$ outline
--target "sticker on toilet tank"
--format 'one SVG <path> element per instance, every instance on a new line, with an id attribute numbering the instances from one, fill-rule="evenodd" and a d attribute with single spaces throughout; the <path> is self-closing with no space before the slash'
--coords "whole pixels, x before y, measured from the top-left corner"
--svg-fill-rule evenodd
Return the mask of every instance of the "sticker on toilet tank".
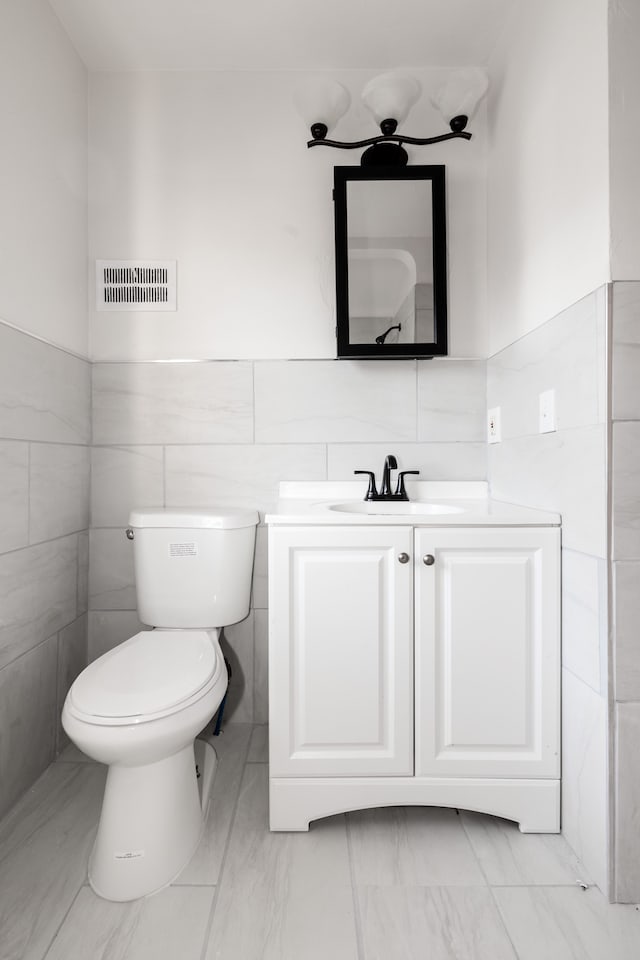
<path id="1" fill-rule="evenodd" d="M 114 859 L 119 860 L 132 860 L 141 858 L 145 856 L 145 850 L 135 850 L 134 851 L 120 852 L 114 852 Z"/>
<path id="2" fill-rule="evenodd" d="M 193 542 L 182 542 L 180 543 L 169 543 L 169 557 L 171 558 L 190 557 L 197 556 L 198 552 L 197 543 Z"/>

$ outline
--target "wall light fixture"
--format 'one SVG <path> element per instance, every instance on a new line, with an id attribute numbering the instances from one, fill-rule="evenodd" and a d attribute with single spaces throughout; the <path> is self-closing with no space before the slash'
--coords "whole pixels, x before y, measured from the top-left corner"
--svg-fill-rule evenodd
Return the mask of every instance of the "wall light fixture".
<path id="1" fill-rule="evenodd" d="M 361 166 L 400 166 L 408 164 L 408 155 L 401 144 L 426 145 L 456 138 L 471 140 L 471 134 L 465 129 L 475 110 L 488 88 L 488 78 L 480 68 L 468 68 L 454 72 L 431 94 L 430 99 L 449 124 L 451 132 L 431 137 L 415 137 L 396 132 L 398 125 L 403 122 L 421 94 L 421 85 L 414 77 L 399 73 L 387 73 L 371 79 L 363 88 L 362 99 L 381 129 L 381 135 L 352 142 L 347 142 L 327 139 L 328 132 L 347 111 L 351 101 L 350 95 L 344 86 L 331 78 L 314 78 L 298 88 L 295 95 L 295 102 L 299 112 L 308 123 L 313 138 L 307 142 L 308 148 L 321 145 L 344 149 L 367 148 L 361 158 Z"/>

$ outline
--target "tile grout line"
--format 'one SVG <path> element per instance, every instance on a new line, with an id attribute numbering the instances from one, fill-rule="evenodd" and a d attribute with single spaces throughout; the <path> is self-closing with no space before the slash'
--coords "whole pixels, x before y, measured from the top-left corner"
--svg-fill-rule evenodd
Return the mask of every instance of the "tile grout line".
<path id="1" fill-rule="evenodd" d="M 0 672 L 13 665 L 25 657 L 33 653 L 53 639 L 55 637 L 57 638 L 60 632 L 75 623 L 75 620 L 62 626 L 59 630 L 55 631 L 43 639 L 37 642 L 31 647 L 19 653 L 12 659 L 7 661 L 0 666 Z M 11 812 L 13 808 L 22 798 L 26 794 L 21 794 L 14 802 L 8 810 L 0 818 L 0 823 Z M 27 791 L 31 789 L 37 781 L 46 771 L 51 764 L 57 761 L 53 760 L 39 773 L 35 780 L 27 789 Z"/>
<path id="2" fill-rule="evenodd" d="M 256 445 L 256 396 L 255 373 L 255 362 L 251 360 L 251 376 L 252 398 L 252 444 Z"/>
<path id="3" fill-rule="evenodd" d="M 235 797 L 234 808 L 225 843 L 218 876 L 214 889 L 214 893 L 205 930 L 202 948 L 200 954 L 200 960 L 206 960 L 210 937 L 221 887 L 224 880 L 224 873 L 229 849 L 238 811 L 240 795 L 246 772 L 247 763 L 253 732 L 253 724 L 251 724 L 252 729 L 247 741 L 247 745 L 245 749 L 242 774 L 239 779 L 238 789 Z"/>
<path id="4" fill-rule="evenodd" d="M 201 883 L 193 882 L 189 883 L 183 882 L 178 883 L 177 881 L 172 883 L 167 887 L 163 888 L 159 891 L 156 892 L 160 893 L 166 889 L 186 890 L 193 889 L 197 890 L 206 889 L 214 890 L 217 884 L 209 883 Z"/>
<path id="5" fill-rule="evenodd" d="M 15 812 L 17 807 L 27 795 L 29 791 L 21 796 L 4 814 L 0 819 L 0 826 L 4 827 L 5 823 L 11 815 Z M 57 761 L 52 762 L 36 779 L 29 789 L 33 791 L 39 781 L 44 777 L 47 772 Z M 23 844 L 28 844 L 33 836 L 41 827 L 36 824 L 28 835 L 22 839 Z M 14 851 L 10 850 L 0 857 L 0 866 Z M 21 810 L 20 817 L 24 815 Z"/>
<path id="6" fill-rule="evenodd" d="M 167 453 L 166 445 L 162 444 L 162 489 L 163 507 L 166 508 L 167 506 Z"/>
<path id="7" fill-rule="evenodd" d="M 606 540 L 605 585 L 605 625 L 607 629 L 604 664 L 601 657 L 601 674 L 604 665 L 606 676 L 601 684 L 606 701 L 606 714 L 605 801 L 607 809 L 605 869 L 608 895 L 614 900 L 618 883 L 618 866 L 616 850 L 619 815 L 617 805 L 618 795 L 618 763 L 617 752 L 619 741 L 617 723 L 619 712 L 617 704 L 617 670 L 616 655 L 619 623 L 615 610 L 618 592 L 618 564 L 615 534 L 616 507 L 614 493 L 616 474 L 614 463 L 614 435 L 620 436 L 614 415 L 614 365 L 613 356 L 615 344 L 615 289 L 612 284 L 607 287 L 605 306 L 604 355 L 605 377 L 603 404 L 605 423 Z"/>
<path id="8" fill-rule="evenodd" d="M 256 680 L 256 649 L 255 626 L 255 608 L 250 605 L 250 616 L 252 620 L 252 636 L 251 659 L 252 680 L 251 685 L 251 724 L 255 724 Z M 249 749 L 251 743 L 252 733 L 249 739 Z M 250 589 L 253 590 L 253 584 Z M 242 693 L 240 698 L 242 701 Z M 245 759 L 245 767 L 247 761 Z"/>
<path id="9" fill-rule="evenodd" d="M 45 545 L 54 544 L 63 540 L 69 540 L 84 532 L 87 528 L 79 528 L 52 538 L 36 541 L 32 543 L 26 543 L 22 546 L 9 549 L 1 552 L 0 556 L 4 557 L 40 547 Z"/>
<path id="10" fill-rule="evenodd" d="M 252 726 L 252 731 L 249 740 L 249 751 L 251 746 L 251 742 L 253 737 L 253 725 L 257 724 L 256 717 L 256 625 L 255 608 L 251 607 L 250 611 L 252 622 L 252 702 L 251 706 Z M 245 767 L 247 762 L 245 758 Z M 256 538 L 257 540 L 257 531 Z"/>
<path id="11" fill-rule="evenodd" d="M 71 440 L 67 439 L 57 440 L 52 440 L 33 437 L 2 435 L 0 439 L 4 443 L 27 444 L 31 444 L 35 446 L 50 447 L 71 447 L 75 449 L 91 446 L 83 440 Z M 631 422 L 637 422 L 637 419 Z"/>
<path id="12" fill-rule="evenodd" d="M 482 863 L 477 853 L 469 832 L 465 824 L 464 816 L 458 808 L 454 808 L 459 819 L 463 834 L 466 838 L 467 842 L 487 887 L 492 886 L 490 884 Z"/>
<path id="13" fill-rule="evenodd" d="M 495 890 L 490 884 L 488 888 L 498 916 L 509 942 L 511 945 L 515 956 L 518 960 L 522 960 L 521 955 L 517 949 L 507 925 L 494 891 Z"/>
<path id="14" fill-rule="evenodd" d="M 218 446 L 236 448 L 240 447 L 309 446 L 324 446 L 328 444 L 337 446 L 362 445 L 374 445 L 386 447 L 389 443 L 410 445 L 440 444 L 450 446 L 465 444 L 473 444 L 486 445 L 484 439 L 453 438 L 449 439 L 439 436 L 416 440 L 403 436 L 391 436 L 381 438 L 377 435 L 363 439 L 361 435 L 344 438 L 315 439 L 307 440 L 291 439 L 259 440 L 253 443 L 249 440 L 230 440 L 226 439 L 196 440 L 155 439 L 142 441 L 138 439 L 121 439 L 100 441 L 91 445 L 93 449 L 126 451 L 134 448 L 160 447 L 164 445 L 172 447 L 193 446 L 199 447 Z M 8 436 L 0 436 L 0 440 L 9 443 L 31 443 L 44 446 L 59 446 L 82 447 L 88 445 L 80 441 L 50 441 Z M 516 439 L 550 435 L 533 433 L 517 435 L 506 439 Z M 591 426 L 599 426 L 598 422 L 562 428 L 567 430 L 580 429 Z M 639 423 L 640 417 L 627 421 L 615 421 Z"/>
<path id="15" fill-rule="evenodd" d="M 362 918 L 358 893 L 358 887 L 356 883 L 350 818 L 348 812 L 344 814 L 347 845 L 352 894 L 358 960 L 366 960 L 362 922 Z"/>
<path id="16" fill-rule="evenodd" d="M 32 455 L 31 442 L 29 442 L 27 448 L 27 543 L 25 546 L 31 546 L 32 524 L 32 467 Z"/>
<path id="17" fill-rule="evenodd" d="M 76 892 L 75 896 L 72 899 L 65 913 L 55 931 L 45 951 L 42 955 L 41 960 L 46 960 L 46 958 L 50 953 L 52 947 L 78 898 L 80 893 L 87 884 L 86 878 Z"/>
<path id="18" fill-rule="evenodd" d="M 521 960 L 520 955 L 514 943 L 501 911 L 492 886 L 489 880 L 479 856 L 477 854 L 469 833 L 466 827 L 462 814 L 457 809 L 457 813 L 460 819 L 462 828 L 482 875 L 483 876 L 492 901 L 497 912 L 497 915 L 503 930 L 513 950 L 514 956 L 517 960 Z"/>
<path id="19" fill-rule="evenodd" d="M 86 886 L 88 881 L 86 871 L 85 869 L 84 879 L 80 884 L 68 907 L 63 916 L 46 948 L 45 952 L 42 956 L 42 960 L 46 960 L 46 957 L 49 953 L 54 942 L 67 919 L 82 889 Z M 77 763 L 73 765 L 79 768 L 85 765 Z"/>

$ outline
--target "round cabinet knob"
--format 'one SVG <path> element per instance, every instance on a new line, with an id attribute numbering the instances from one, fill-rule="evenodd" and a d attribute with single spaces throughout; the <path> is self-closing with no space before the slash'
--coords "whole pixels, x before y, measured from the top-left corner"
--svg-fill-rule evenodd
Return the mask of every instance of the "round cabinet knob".
<path id="1" fill-rule="evenodd" d="M 404 552 L 403 552 L 399 554 L 398 559 L 400 563 L 404 564 L 408 563 L 410 558 L 408 554 Z"/>
<path id="2" fill-rule="evenodd" d="M 423 563 L 428 566 L 432 566 L 435 562 L 435 558 L 432 554 L 428 554 L 423 557 Z"/>
<path id="3" fill-rule="evenodd" d="M 134 533 L 133 529 L 127 527 L 126 531 L 126 535 L 127 539 L 132 540 L 134 539 Z"/>

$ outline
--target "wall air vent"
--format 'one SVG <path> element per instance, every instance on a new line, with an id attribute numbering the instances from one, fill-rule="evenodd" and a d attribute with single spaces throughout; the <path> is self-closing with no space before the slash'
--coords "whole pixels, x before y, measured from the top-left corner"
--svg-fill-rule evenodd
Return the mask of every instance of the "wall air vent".
<path id="1" fill-rule="evenodd" d="M 177 310 L 176 293 L 177 261 L 110 260 L 96 260 L 96 305 L 98 311 L 173 311 Z"/>

